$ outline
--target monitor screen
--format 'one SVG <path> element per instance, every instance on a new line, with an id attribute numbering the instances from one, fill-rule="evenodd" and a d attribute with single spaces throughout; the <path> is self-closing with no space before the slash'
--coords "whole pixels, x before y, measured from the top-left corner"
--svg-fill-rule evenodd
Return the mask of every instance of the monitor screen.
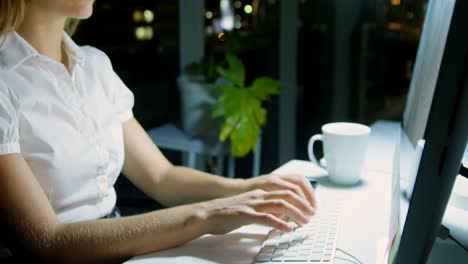
<path id="1" fill-rule="evenodd" d="M 440 227 L 442 220 L 454 183 L 459 171 L 468 136 L 468 123 L 466 117 L 468 110 L 468 38 L 465 27 L 468 23 L 468 1 L 460 0 L 430 0 L 427 11 L 403 119 L 399 151 L 399 161 L 395 168 L 401 178 L 402 188 L 409 202 L 402 205 L 400 222 L 393 240 L 393 250 L 389 257 L 390 263 L 425 263 L 431 250 Z"/>
<path id="2" fill-rule="evenodd" d="M 404 113 L 403 125 L 409 138 L 414 145 L 423 138 L 436 85 L 438 75 L 446 42 L 455 2 L 455 0 L 448 0 L 444 1 L 430 1 L 427 10 L 422 34 L 419 43 L 418 51 L 412 76 L 406 105 Z"/>

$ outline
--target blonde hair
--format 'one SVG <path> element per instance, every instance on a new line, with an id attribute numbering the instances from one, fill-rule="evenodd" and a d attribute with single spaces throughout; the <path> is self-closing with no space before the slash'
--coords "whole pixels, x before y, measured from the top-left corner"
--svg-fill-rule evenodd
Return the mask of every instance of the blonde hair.
<path id="1" fill-rule="evenodd" d="M 25 0 L 0 0 L 0 35 L 2 35 L 16 30 L 22 22 L 23 20 L 25 9 Z M 76 31 L 79 23 L 79 19 L 68 18 L 65 24 L 65 30 L 69 35 L 73 35 Z"/>

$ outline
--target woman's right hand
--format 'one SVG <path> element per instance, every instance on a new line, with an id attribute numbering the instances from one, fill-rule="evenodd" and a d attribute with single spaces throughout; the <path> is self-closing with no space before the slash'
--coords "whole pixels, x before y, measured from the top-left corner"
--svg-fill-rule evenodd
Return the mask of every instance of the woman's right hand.
<path id="1" fill-rule="evenodd" d="M 255 190 L 249 192 L 225 198 L 213 200 L 201 203 L 202 211 L 202 215 L 208 225 L 208 233 L 215 234 L 224 234 L 248 224 L 259 224 L 273 227 L 282 231 L 287 232 L 292 231 L 293 227 L 282 219 L 286 217 L 300 226 L 306 224 L 315 213 L 314 209 L 310 205 L 308 201 L 291 191 L 287 190 L 268 191 L 260 190 Z"/>

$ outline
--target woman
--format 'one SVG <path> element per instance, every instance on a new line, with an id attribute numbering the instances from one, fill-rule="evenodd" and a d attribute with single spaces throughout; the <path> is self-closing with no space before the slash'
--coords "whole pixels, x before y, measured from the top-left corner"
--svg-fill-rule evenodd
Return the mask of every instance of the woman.
<path id="1" fill-rule="evenodd" d="M 0 218 L 12 252 L 26 253 L 45 262 L 88 263 L 121 262 L 131 257 L 176 246 L 206 234 L 223 234 L 246 224 L 257 223 L 288 231 L 293 228 L 283 220 L 285 216 L 300 225 L 306 223 L 314 213 L 315 203 L 312 189 L 304 176 L 295 175 L 267 175 L 245 180 L 232 180 L 187 168 L 172 165 L 161 153 L 132 115 L 133 95 L 116 75 L 107 56 L 97 49 L 90 47 L 78 47 L 63 30 L 77 23 L 75 19 L 87 19 L 93 12 L 93 0 L 0 0 Z M 113 184 L 121 171 L 132 182 L 149 196 L 171 208 L 138 215 L 116 218 L 102 218 L 113 211 L 116 199 Z"/>

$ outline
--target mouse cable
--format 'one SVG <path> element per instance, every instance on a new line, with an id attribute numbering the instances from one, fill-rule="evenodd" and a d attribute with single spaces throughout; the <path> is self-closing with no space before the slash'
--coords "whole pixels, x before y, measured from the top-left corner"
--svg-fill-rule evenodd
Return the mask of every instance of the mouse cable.
<path id="1" fill-rule="evenodd" d="M 361 264 L 351 259 L 343 258 L 335 256 L 335 259 L 339 259 L 342 260 L 347 261 L 354 264 Z"/>
<path id="2" fill-rule="evenodd" d="M 347 259 L 344 260 L 348 260 L 348 261 L 360 264 L 363 264 L 363 262 L 361 261 L 356 257 L 342 249 L 337 247 L 336 250 L 337 251 L 339 251 L 352 258 L 356 261 L 355 262 L 351 260 Z M 342 258 L 338 257 L 340 259 L 344 259 Z M 336 255 L 335 258 L 337 258 Z"/>

